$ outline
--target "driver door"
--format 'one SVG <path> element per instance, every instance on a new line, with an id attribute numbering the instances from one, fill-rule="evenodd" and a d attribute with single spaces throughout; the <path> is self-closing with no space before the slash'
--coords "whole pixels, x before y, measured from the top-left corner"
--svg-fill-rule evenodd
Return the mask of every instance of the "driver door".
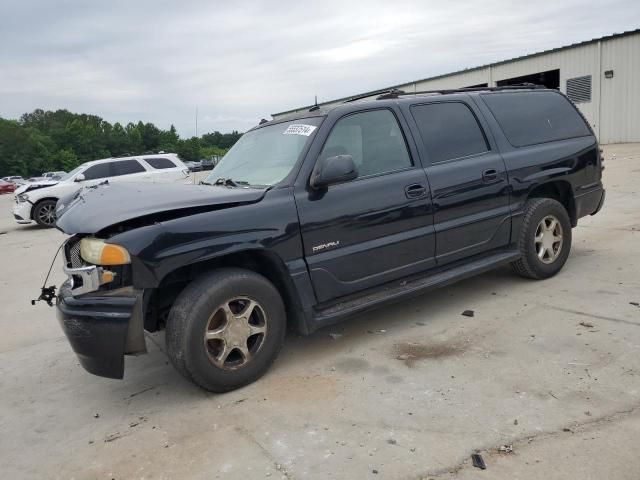
<path id="1" fill-rule="evenodd" d="M 318 302 L 325 302 L 425 270 L 434 265 L 435 245 L 432 210 L 426 175 L 415 155 L 411 153 L 394 110 L 384 108 L 349 114 L 338 119 L 328 135 L 318 158 L 347 154 L 351 155 L 358 168 L 358 177 L 354 180 L 315 191 L 308 185 L 297 188 L 296 199 L 306 260 Z"/>

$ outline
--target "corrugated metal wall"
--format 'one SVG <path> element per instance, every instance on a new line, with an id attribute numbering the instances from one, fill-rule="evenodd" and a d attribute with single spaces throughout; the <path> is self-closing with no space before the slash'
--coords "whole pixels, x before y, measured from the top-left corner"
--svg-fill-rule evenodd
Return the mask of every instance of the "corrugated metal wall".
<path id="1" fill-rule="evenodd" d="M 602 143 L 640 142 L 640 35 L 635 35 L 602 42 L 601 89 L 601 95 L 600 114 L 601 118 L 600 135 Z M 613 70 L 613 78 L 604 78 L 604 71 Z"/>
<path id="2" fill-rule="evenodd" d="M 498 81 L 555 69 L 560 69 L 560 90 L 566 94 L 566 81 L 571 78 L 592 75 L 591 101 L 576 104 L 598 135 L 600 143 L 640 142 L 640 33 L 609 39 L 507 62 L 437 78 L 403 84 L 397 87 L 408 92 L 437 89 L 458 88 L 485 83 L 494 87 Z M 605 78 L 604 73 L 608 70 L 613 70 L 613 78 Z M 326 102 L 323 106 L 333 106 L 340 102 Z"/>

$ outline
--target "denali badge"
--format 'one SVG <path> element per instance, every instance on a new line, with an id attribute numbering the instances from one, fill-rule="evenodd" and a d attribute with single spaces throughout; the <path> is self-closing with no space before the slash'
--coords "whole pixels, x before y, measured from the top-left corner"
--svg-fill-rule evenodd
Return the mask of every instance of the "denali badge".
<path id="1" fill-rule="evenodd" d="M 341 241 L 332 241 L 334 242 L 330 242 L 312 247 L 312 252 L 317 252 L 322 250 L 339 246 L 340 242 Z"/>

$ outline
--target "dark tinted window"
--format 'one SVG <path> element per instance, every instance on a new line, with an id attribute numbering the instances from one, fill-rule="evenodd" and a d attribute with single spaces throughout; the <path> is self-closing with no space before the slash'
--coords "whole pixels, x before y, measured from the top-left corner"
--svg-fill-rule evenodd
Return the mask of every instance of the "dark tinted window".
<path id="1" fill-rule="evenodd" d="M 347 154 L 351 155 L 358 168 L 359 176 L 372 175 L 410 167 L 412 164 L 402 132 L 393 113 L 388 110 L 378 110 L 358 113 L 343 118 L 336 123 L 327 140 L 320 155 L 320 159 L 338 155 Z"/>
<path id="2" fill-rule="evenodd" d="M 103 163 L 101 164 L 93 165 L 83 172 L 83 174 L 86 180 L 90 180 L 104 178 L 110 176 L 110 166 L 109 168 L 110 163 Z"/>
<path id="3" fill-rule="evenodd" d="M 482 96 L 501 127 L 510 143 L 515 146 L 525 146 L 581 136 L 591 135 L 584 121 L 579 114 L 566 98 L 557 93 L 551 92 L 529 92 L 527 93 L 507 93 L 483 94 Z"/>
<path id="4" fill-rule="evenodd" d="M 145 158 L 144 160 L 155 169 L 162 169 L 175 168 L 176 166 L 172 161 L 166 158 Z"/>
<path id="5" fill-rule="evenodd" d="M 123 160 L 111 163 L 112 176 L 118 176 L 144 172 L 145 168 L 136 160 Z"/>
<path id="6" fill-rule="evenodd" d="M 488 151 L 487 142 L 476 118 L 468 106 L 459 102 L 444 102 L 424 105 L 411 106 L 411 111 L 419 129 L 422 139 L 430 157 L 432 164 L 448 160 L 465 157 Z"/>

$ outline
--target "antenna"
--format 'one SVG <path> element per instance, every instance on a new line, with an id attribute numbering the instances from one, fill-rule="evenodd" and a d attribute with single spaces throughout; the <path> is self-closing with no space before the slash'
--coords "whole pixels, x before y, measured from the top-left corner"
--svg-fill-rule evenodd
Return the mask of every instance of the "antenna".
<path id="1" fill-rule="evenodd" d="M 315 95 L 314 105 L 308 110 L 310 112 L 319 110 L 319 106 L 317 100 L 317 95 Z"/>

